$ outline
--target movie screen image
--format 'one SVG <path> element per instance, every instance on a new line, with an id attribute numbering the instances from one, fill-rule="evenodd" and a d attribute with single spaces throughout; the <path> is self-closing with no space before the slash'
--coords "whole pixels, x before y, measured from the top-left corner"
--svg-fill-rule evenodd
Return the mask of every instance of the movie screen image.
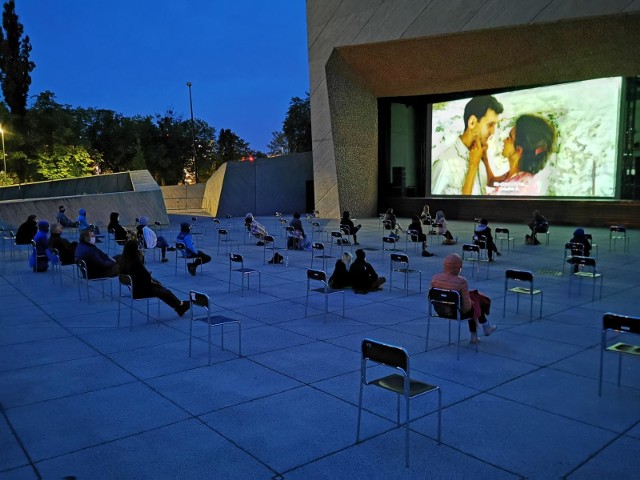
<path id="1" fill-rule="evenodd" d="M 616 189 L 616 172 L 619 131 L 622 77 L 598 79 L 467 98 L 448 102 L 434 103 L 432 107 L 431 195 L 489 195 L 548 197 L 614 197 Z"/>

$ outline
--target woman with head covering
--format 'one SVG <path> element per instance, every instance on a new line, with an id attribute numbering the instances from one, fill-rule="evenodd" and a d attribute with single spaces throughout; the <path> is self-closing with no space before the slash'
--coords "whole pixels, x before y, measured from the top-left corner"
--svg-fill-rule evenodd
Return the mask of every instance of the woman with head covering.
<path id="1" fill-rule="evenodd" d="M 168 289 L 152 277 L 149 271 L 145 268 L 142 255 L 138 248 L 138 243 L 134 240 L 130 240 L 125 243 L 122 254 L 119 260 L 119 270 L 121 275 L 127 275 L 131 277 L 132 283 L 132 295 L 134 299 L 149 298 L 153 297 L 158 298 L 175 310 L 181 318 L 190 307 L 189 300 L 181 301 Z"/>
<path id="2" fill-rule="evenodd" d="M 483 326 L 484 336 L 488 336 L 496 330 L 496 326 L 491 325 L 479 304 L 479 296 L 477 291 L 473 291 L 475 300 L 472 300 L 469 290 L 467 280 L 460 275 L 462 267 L 462 261 L 460 256 L 454 253 L 447 256 L 444 261 L 444 271 L 436 274 L 432 278 L 430 288 L 434 288 L 457 291 L 460 297 L 460 319 L 468 319 L 469 330 L 471 334 L 470 342 L 475 344 L 479 341 L 477 333 L 477 323 Z"/>
<path id="3" fill-rule="evenodd" d="M 267 229 L 262 225 L 256 221 L 252 213 L 247 213 L 245 217 L 245 226 L 250 233 L 255 236 L 258 240 L 257 245 L 260 246 L 264 245 L 264 238 L 268 233 Z"/>
<path id="4" fill-rule="evenodd" d="M 438 233 L 446 238 L 442 243 L 446 245 L 451 245 L 456 243 L 452 235 L 448 229 L 448 225 L 443 211 L 437 211 L 434 226 L 438 229 Z"/>
<path id="5" fill-rule="evenodd" d="M 187 268 L 190 274 L 194 276 L 196 275 L 196 270 L 199 265 L 205 264 L 211 261 L 211 257 L 203 252 L 195 248 L 192 235 L 190 230 L 191 226 L 189 223 L 185 222 L 181 224 L 181 230 L 179 235 L 177 236 L 176 243 L 181 243 L 185 245 L 185 250 L 182 251 L 187 258 L 192 258 L 195 260 L 191 263 L 187 264 Z"/>

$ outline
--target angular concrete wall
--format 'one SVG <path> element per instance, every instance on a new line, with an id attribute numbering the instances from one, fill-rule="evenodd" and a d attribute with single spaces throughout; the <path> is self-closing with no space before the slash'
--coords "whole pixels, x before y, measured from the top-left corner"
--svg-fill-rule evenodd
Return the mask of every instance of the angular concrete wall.
<path id="1" fill-rule="evenodd" d="M 205 183 L 199 183 L 191 185 L 180 185 L 162 186 L 161 188 L 167 210 L 169 213 L 177 211 L 196 211 L 201 209 L 205 188 Z"/>
<path id="2" fill-rule="evenodd" d="M 485 3 L 457 0 L 347 0 L 307 0 L 307 19 L 315 193 L 316 206 L 326 217 L 336 217 L 347 207 L 361 215 L 377 214 L 372 197 L 377 195 L 375 188 L 365 185 L 366 196 L 359 192 L 363 187 L 353 180 L 351 172 L 365 170 L 367 179 L 377 171 L 377 96 L 414 95 L 498 88 L 509 85 L 531 85 L 534 81 L 550 83 L 622 74 L 631 70 L 633 75 L 640 74 L 637 48 L 640 2 L 623 0 L 572 2 L 561 0 L 493 0 Z M 465 34 L 452 48 L 445 48 L 451 43 L 448 36 Z M 525 54 L 509 56 L 519 50 Z M 548 25 L 543 31 L 534 27 Z M 501 40 L 495 40 L 496 34 L 502 34 Z M 351 95 L 355 105 L 349 105 Z M 546 40 L 549 32 L 556 33 Z"/>
<path id="3" fill-rule="evenodd" d="M 148 171 L 143 170 L 91 177 L 48 182 L 42 182 L 21 186 L 18 192 L 24 191 L 26 197 L 28 192 L 36 196 L 29 198 L 15 198 L 15 193 L 11 193 L 13 199 L 0 201 L 0 225 L 14 227 L 24 222 L 29 215 L 34 214 L 40 219 L 55 223 L 59 205 L 65 205 L 67 217 L 76 219 L 80 208 L 87 209 L 87 217 L 90 222 L 100 226 L 107 226 L 111 211 L 120 212 L 120 220 L 123 225 L 134 225 L 136 217 L 147 216 L 153 221 L 158 221 L 164 224 L 168 223 L 168 218 L 163 197 L 160 188 Z M 0 195 L 8 196 L 2 189 L 17 189 L 17 187 L 0 187 Z M 88 186 L 96 186 L 92 192 Z M 121 187 L 125 190 L 121 191 L 114 190 Z"/>
<path id="4" fill-rule="evenodd" d="M 305 212 L 305 207 L 307 182 L 313 181 L 312 156 L 310 152 L 264 159 L 258 159 L 254 162 L 227 162 L 217 170 L 207 182 L 202 207 L 213 216 L 243 216 L 249 212 L 259 215 L 270 215 L 277 211 L 290 213 L 296 211 Z"/>

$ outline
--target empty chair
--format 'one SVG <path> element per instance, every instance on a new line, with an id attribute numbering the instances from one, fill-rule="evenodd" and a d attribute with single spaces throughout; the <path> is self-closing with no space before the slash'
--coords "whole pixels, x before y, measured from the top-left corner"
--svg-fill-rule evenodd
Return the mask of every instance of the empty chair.
<path id="1" fill-rule="evenodd" d="M 305 304 L 305 317 L 307 317 L 309 294 L 311 292 L 315 292 L 323 294 L 325 298 L 325 314 L 329 313 L 328 306 L 328 300 L 330 295 L 337 294 L 342 294 L 342 318 L 345 314 L 345 307 L 344 290 L 335 289 L 329 288 L 327 275 L 324 271 L 309 269 L 307 272 L 307 284 Z M 318 282 L 322 285 L 320 287 L 312 288 L 312 282 Z"/>
<path id="2" fill-rule="evenodd" d="M 326 260 L 334 257 L 325 254 L 325 247 L 323 243 L 319 242 L 312 242 L 311 259 L 311 264 L 310 268 L 313 269 L 314 261 L 316 259 L 320 259 L 322 262 L 322 270 L 325 271 L 326 269 Z"/>
<path id="3" fill-rule="evenodd" d="M 417 274 L 419 277 L 419 292 L 421 292 L 422 276 L 421 270 L 414 269 L 410 268 L 408 255 L 402 254 L 390 253 L 390 274 L 389 281 L 390 291 L 392 291 L 393 273 L 396 272 L 404 274 L 404 287 L 407 296 L 409 293 L 409 274 Z"/>
<path id="4" fill-rule="evenodd" d="M 503 245 L 506 240 L 507 246 L 507 252 L 509 252 L 511 243 L 511 250 L 515 250 L 515 238 L 510 236 L 510 229 L 501 227 L 495 227 L 495 240 L 500 242 L 500 250 L 503 251 Z"/>
<path id="5" fill-rule="evenodd" d="M 602 297 L 603 275 L 597 269 L 597 263 L 595 259 L 591 257 L 573 256 L 569 261 L 571 265 L 578 268 L 570 275 L 569 286 L 569 296 L 571 295 L 572 281 L 574 277 L 578 277 L 578 294 L 580 294 L 581 284 L 583 278 L 588 278 L 593 280 L 592 297 L 592 301 L 595 299 L 596 283 L 599 278 L 600 280 L 600 298 Z"/>
<path id="6" fill-rule="evenodd" d="M 427 331 L 425 341 L 425 351 L 428 351 L 428 343 L 430 332 L 431 317 L 445 318 L 448 322 L 448 344 L 451 345 L 451 321 L 458 322 L 457 358 L 459 361 L 461 333 L 461 327 L 463 322 L 468 324 L 468 319 L 463 319 L 460 310 L 460 296 L 457 291 L 434 288 L 431 288 L 428 293 L 428 316 Z M 475 344 L 476 353 L 478 350 L 478 341 Z"/>
<path id="7" fill-rule="evenodd" d="M 620 225 L 610 226 L 609 251 L 611 251 L 612 243 L 613 241 L 613 248 L 615 251 L 617 241 L 619 240 L 623 242 L 623 250 L 626 254 L 629 248 L 629 239 L 627 235 L 626 227 Z"/>
<path id="8" fill-rule="evenodd" d="M 419 233 L 417 230 L 409 229 L 405 231 L 405 251 L 408 251 L 408 244 L 410 240 L 414 245 L 414 251 L 417 256 L 418 253 L 418 245 L 421 245 L 422 243 L 419 238 Z M 426 234 L 425 236 L 425 241 L 426 243 Z"/>
<path id="9" fill-rule="evenodd" d="M 534 276 L 532 272 L 519 270 L 507 269 L 505 273 L 504 299 L 503 306 L 503 317 L 505 317 L 506 309 L 506 302 L 508 293 L 516 293 L 517 307 L 516 313 L 519 313 L 519 301 L 520 295 L 528 295 L 530 298 L 530 321 L 532 321 L 533 307 L 533 296 L 540 295 L 540 309 L 539 318 L 542 318 L 543 298 L 543 290 L 535 289 L 534 284 Z M 517 286 L 510 286 L 515 282 L 520 284 L 524 283 L 529 286 L 524 287 L 519 285 Z"/>
<path id="10" fill-rule="evenodd" d="M 599 379 L 599 395 L 603 394 L 602 393 L 604 352 L 618 354 L 618 366 L 617 385 L 620 386 L 621 382 L 621 370 L 623 356 L 633 356 L 640 358 L 640 327 L 640 318 L 615 314 L 613 313 L 606 313 L 603 317 L 603 323 L 601 339 Z M 632 344 L 620 341 L 620 336 L 628 334 L 636 335 L 637 342 Z M 611 343 L 608 337 L 609 332 L 616 335 L 614 339 L 615 343 Z"/>
<path id="11" fill-rule="evenodd" d="M 348 240 L 344 239 L 343 234 L 341 231 L 333 231 L 330 233 L 331 239 L 330 255 L 333 256 L 332 251 L 334 243 L 340 246 L 340 252 L 341 256 L 344 251 L 344 249 L 345 241 L 347 245 L 348 244 Z"/>
<path id="12" fill-rule="evenodd" d="M 241 358 L 241 326 L 240 321 L 222 316 L 211 316 L 210 305 L 210 299 L 208 295 L 191 290 L 190 293 L 191 313 L 191 317 L 189 333 L 189 358 L 192 354 L 193 326 L 195 321 L 204 322 L 207 326 L 208 360 L 208 364 L 211 365 L 211 344 L 212 346 L 211 331 L 212 327 L 220 327 L 221 343 L 222 350 L 224 350 L 224 329 L 225 325 L 237 324 L 238 334 L 238 354 Z M 203 313 L 197 315 L 194 309 L 199 308 Z"/>
<path id="13" fill-rule="evenodd" d="M 244 259 L 241 254 L 233 253 L 229 253 L 229 293 L 231 290 L 231 278 L 232 272 L 236 272 L 241 274 L 241 295 L 243 295 L 244 289 L 244 282 L 245 276 L 247 279 L 247 289 L 251 288 L 249 282 L 250 280 L 250 276 L 254 274 L 258 275 L 259 286 L 258 287 L 258 292 L 262 291 L 261 290 L 261 272 L 256 269 L 244 267 Z M 233 268 L 233 264 L 239 264 L 239 268 Z"/>
<path id="14" fill-rule="evenodd" d="M 159 326 L 160 322 L 160 299 L 156 297 L 133 298 L 133 282 L 131 276 L 122 274 L 119 274 L 119 281 L 118 311 L 117 326 L 120 326 L 121 311 L 121 307 L 124 298 L 129 300 L 130 318 L 130 331 L 132 331 L 133 322 L 134 302 L 146 302 L 146 310 L 147 322 L 151 320 L 150 313 L 150 302 L 154 300 L 157 302 L 157 315 L 156 320 Z"/>
<path id="15" fill-rule="evenodd" d="M 466 261 L 474 262 L 472 269 L 472 274 L 475 274 L 475 277 L 478 278 L 480 269 L 481 249 L 479 245 L 473 244 L 462 244 L 462 253 L 461 258 L 463 262 Z M 489 264 L 487 261 L 487 279 L 488 277 Z"/>
<path id="16" fill-rule="evenodd" d="M 395 237 L 389 236 L 382 236 L 382 263 L 384 263 L 385 256 L 385 252 L 403 252 L 403 250 L 397 248 L 397 241 Z"/>
<path id="17" fill-rule="evenodd" d="M 231 239 L 230 234 L 228 229 L 224 228 L 220 228 L 218 231 L 217 254 L 220 255 L 220 245 L 224 245 L 225 250 L 224 252 L 226 255 L 229 251 L 230 245 L 231 247 L 233 242 Z"/>
<path id="18" fill-rule="evenodd" d="M 426 393 L 438 392 L 438 421 L 437 440 L 439 445 L 441 438 L 441 392 L 438 386 L 413 379 L 411 375 L 410 358 L 407 351 L 402 347 L 391 345 L 365 338 L 361 345 L 361 368 L 356 443 L 360 442 L 361 416 L 364 386 L 375 386 L 395 393 L 397 401 L 396 410 L 396 426 L 401 427 L 400 416 L 401 400 L 405 401 L 405 466 L 409 466 L 410 405 L 410 400 Z M 377 365 L 393 369 L 397 372 L 371 380 L 367 380 L 367 372 L 368 362 L 372 362 Z"/>
<path id="19" fill-rule="evenodd" d="M 562 271 L 564 275 L 565 269 L 565 265 L 570 262 L 571 258 L 574 256 L 584 256 L 584 245 L 580 243 L 566 242 L 564 248 L 563 266 Z"/>
<path id="20" fill-rule="evenodd" d="M 317 221 L 313 221 L 312 224 L 312 234 L 311 238 L 312 242 L 316 239 L 316 234 L 320 234 L 320 239 L 322 239 L 323 234 L 327 234 L 327 230 L 323 228 L 319 222 Z"/>

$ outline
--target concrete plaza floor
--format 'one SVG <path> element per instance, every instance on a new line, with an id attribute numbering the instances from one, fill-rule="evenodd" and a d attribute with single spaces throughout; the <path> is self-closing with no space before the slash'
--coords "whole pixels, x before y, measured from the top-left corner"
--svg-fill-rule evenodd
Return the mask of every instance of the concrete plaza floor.
<path id="1" fill-rule="evenodd" d="M 188 356 L 190 315 L 181 318 L 162 304 L 160 325 L 147 322 L 143 302 L 137 303 L 133 331 L 129 331 L 127 306 L 123 307 L 124 324 L 116 326 L 118 302 L 102 295 L 99 286 L 79 302 L 78 289 L 68 270 L 54 284 L 52 271 L 36 274 L 28 268 L 25 253 L 13 260 L 6 247 L 0 263 L 0 452 L 0 479 L 106 479 L 211 478 L 228 479 L 453 478 L 637 478 L 640 462 L 640 358 L 623 358 L 621 387 L 617 385 L 617 355 L 606 354 L 603 393 L 597 396 L 602 317 L 605 311 L 640 316 L 640 257 L 633 231 L 630 253 L 624 253 L 621 242 L 610 252 L 608 228 L 590 229 L 598 246 L 598 270 L 604 274 L 603 298 L 592 301 L 591 284 L 584 281 L 579 295 L 575 283 L 570 297 L 568 273 L 562 275 L 563 245 L 571 237 L 572 227 L 552 227 L 549 245 L 524 246 L 526 225 L 509 225 L 516 249 L 502 254 L 487 270 L 483 262 L 478 278 L 472 278 L 472 264 L 464 264 L 463 275 L 494 300 L 490 320 L 499 326 L 495 335 L 481 338 L 478 354 L 469 344 L 465 325 L 459 362 L 455 345 L 447 345 L 447 323 L 433 319 L 428 349 L 425 353 L 426 309 L 425 289 L 449 252 L 458 252 L 474 227 L 471 222 L 449 222 L 461 244 L 430 246 L 436 257 L 418 257 L 409 243 L 412 266 L 423 271 L 422 294 L 414 276 L 407 296 L 400 275 L 394 276 L 394 289 L 361 295 L 345 291 L 346 316 L 342 319 L 339 294 L 330 299 L 330 313 L 324 316 L 322 295 L 311 294 L 309 316 L 305 318 L 306 269 L 310 267 L 310 252 L 290 251 L 289 265 L 263 265 L 263 249 L 244 237 L 241 218 L 229 220 L 236 243 L 231 248 L 245 255 L 246 266 L 262 270 L 261 293 L 254 279 L 241 297 L 240 274 L 233 273 L 230 293 L 228 256 L 218 251 L 218 238 L 210 218 L 198 217 L 197 226 L 207 225 L 206 235 L 197 238 L 199 248 L 214 257 L 195 278 L 185 273 L 181 259 L 175 274 L 175 254 L 167 264 L 147 257 L 153 275 L 185 300 L 191 288 L 211 295 L 214 314 L 240 320 L 242 327 L 242 357 L 237 356 L 237 329 L 227 327 L 223 352 L 217 329 L 210 367 L 207 360 L 206 327 L 196 322 L 192 357 Z M 409 469 L 404 466 L 404 429 L 396 427 L 394 394 L 365 387 L 362 442 L 355 445 L 361 342 L 366 337 L 403 346 L 410 352 L 414 377 L 442 387 L 442 444 L 436 442 L 437 398 L 432 394 L 412 400 Z M 519 313 L 512 295 L 503 313 L 504 270 L 508 268 L 531 270 L 544 294 L 543 318 L 529 318 L 528 298 L 521 298 Z M 359 241 L 379 274 L 389 277 L 389 253 L 383 253 L 378 219 L 364 219 Z M 161 232 L 173 244 L 181 216 L 171 215 L 172 229 Z M 272 219 L 261 219 L 266 225 L 283 242 L 280 226 Z"/>

